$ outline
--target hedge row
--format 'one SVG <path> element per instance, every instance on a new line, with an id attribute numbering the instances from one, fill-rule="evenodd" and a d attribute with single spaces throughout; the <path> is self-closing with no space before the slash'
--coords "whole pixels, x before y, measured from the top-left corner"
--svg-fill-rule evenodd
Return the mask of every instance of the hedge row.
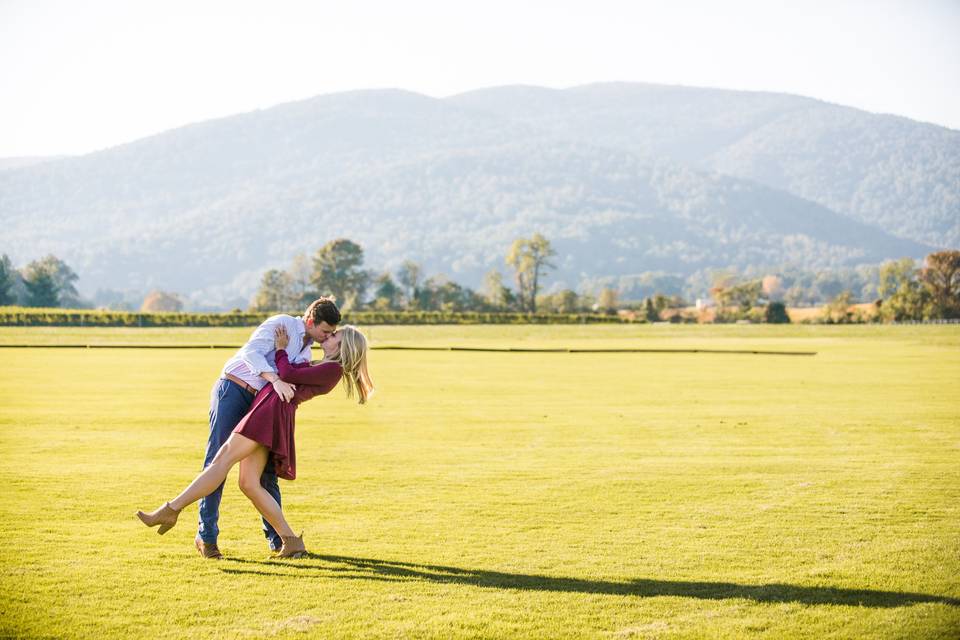
<path id="1" fill-rule="evenodd" d="M 235 312 L 225 313 L 148 313 L 95 310 L 44 309 L 13 307 L 0 307 L 0 326 L 67 326 L 142 327 L 243 327 L 256 326 L 272 314 Z M 449 312 L 359 311 L 344 313 L 344 322 L 362 325 L 385 324 L 553 324 L 618 323 L 630 321 L 614 315 L 586 314 L 531 314 L 509 313 Z"/>

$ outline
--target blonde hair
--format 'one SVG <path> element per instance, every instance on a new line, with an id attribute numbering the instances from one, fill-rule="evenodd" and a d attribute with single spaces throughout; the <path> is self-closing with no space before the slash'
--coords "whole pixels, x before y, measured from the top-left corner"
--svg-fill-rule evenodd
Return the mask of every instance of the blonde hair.
<path id="1" fill-rule="evenodd" d="M 374 391 L 374 386 L 370 377 L 367 364 L 368 343 L 365 335 L 353 325 L 343 325 L 336 332 L 341 335 L 340 350 L 338 358 L 343 371 L 343 377 L 348 399 L 356 394 L 360 404 L 364 404 Z"/>

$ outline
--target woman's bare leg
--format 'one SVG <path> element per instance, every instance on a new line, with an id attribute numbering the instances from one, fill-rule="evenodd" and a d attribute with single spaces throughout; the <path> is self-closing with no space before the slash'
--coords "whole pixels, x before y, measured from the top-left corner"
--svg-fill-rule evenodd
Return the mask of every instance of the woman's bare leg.
<path id="1" fill-rule="evenodd" d="M 237 433 L 233 433 L 219 450 L 213 460 L 193 481 L 186 489 L 169 503 L 170 507 L 178 511 L 213 492 L 225 479 L 230 469 L 239 461 L 249 456 L 258 448 L 263 448 L 257 442 Z"/>
<path id="2" fill-rule="evenodd" d="M 239 482 L 241 490 L 251 501 L 262 516 L 270 523 L 280 536 L 291 537 L 295 535 L 285 519 L 281 507 L 273 497 L 261 486 L 260 481 L 265 466 L 269 460 L 269 450 L 265 447 L 259 444 L 256 450 L 241 460 L 239 474 Z"/>

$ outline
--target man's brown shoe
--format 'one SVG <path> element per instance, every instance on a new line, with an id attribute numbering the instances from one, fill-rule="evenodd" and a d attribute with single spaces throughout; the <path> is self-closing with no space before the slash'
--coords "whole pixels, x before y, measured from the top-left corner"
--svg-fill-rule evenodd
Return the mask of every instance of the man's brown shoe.
<path id="1" fill-rule="evenodd" d="M 198 535 L 195 539 L 195 545 L 200 555 L 206 559 L 213 559 L 218 560 L 222 558 L 222 555 L 216 543 L 210 544 L 205 543 Z"/>

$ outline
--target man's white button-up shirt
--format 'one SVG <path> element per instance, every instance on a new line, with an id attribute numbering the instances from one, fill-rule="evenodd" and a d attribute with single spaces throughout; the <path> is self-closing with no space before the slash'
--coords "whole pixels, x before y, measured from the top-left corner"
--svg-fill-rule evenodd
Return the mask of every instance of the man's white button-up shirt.
<path id="1" fill-rule="evenodd" d="M 286 349 L 290 362 L 311 362 L 311 339 L 304 344 L 306 329 L 303 319 L 285 315 L 276 315 L 269 318 L 257 327 L 249 339 L 223 367 L 222 375 L 230 374 L 239 378 L 254 388 L 259 390 L 268 383 L 259 374 L 266 371 L 276 372 L 274 341 L 276 327 L 285 326 L 289 339 L 289 344 Z"/>

